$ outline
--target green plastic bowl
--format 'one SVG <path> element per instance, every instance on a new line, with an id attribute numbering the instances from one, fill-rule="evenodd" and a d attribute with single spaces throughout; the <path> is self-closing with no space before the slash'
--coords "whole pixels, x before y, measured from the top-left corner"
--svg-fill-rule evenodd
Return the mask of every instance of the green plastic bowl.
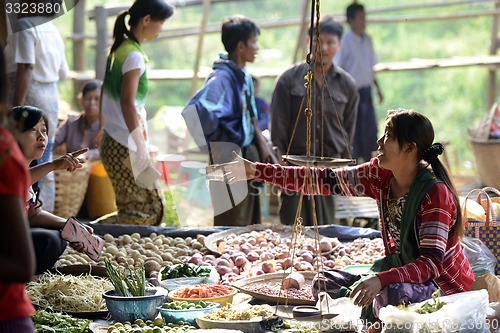
<path id="1" fill-rule="evenodd" d="M 350 273 L 359 275 L 364 274 L 371 274 L 375 273 L 371 270 L 372 264 L 361 264 L 357 265 L 350 265 L 343 268 L 341 269 Z"/>

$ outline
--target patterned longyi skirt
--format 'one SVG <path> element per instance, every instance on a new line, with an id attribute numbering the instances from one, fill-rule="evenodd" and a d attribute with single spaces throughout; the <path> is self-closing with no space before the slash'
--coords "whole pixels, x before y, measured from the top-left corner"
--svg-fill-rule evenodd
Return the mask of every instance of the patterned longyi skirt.
<path id="1" fill-rule="evenodd" d="M 163 215 L 164 200 L 158 180 L 153 189 L 149 189 L 138 186 L 135 180 L 131 167 L 130 160 L 129 149 L 116 141 L 104 131 L 100 148 L 101 159 L 104 166 L 113 186 L 115 193 L 118 212 L 117 219 L 110 221 L 105 221 L 111 223 L 145 225 L 160 225 Z"/>

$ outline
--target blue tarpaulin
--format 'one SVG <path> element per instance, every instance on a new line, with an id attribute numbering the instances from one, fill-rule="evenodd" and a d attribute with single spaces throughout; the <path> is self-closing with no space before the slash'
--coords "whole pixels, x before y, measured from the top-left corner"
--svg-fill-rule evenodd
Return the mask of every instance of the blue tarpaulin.
<path id="1" fill-rule="evenodd" d="M 194 228 L 166 227 L 160 227 L 133 225 L 111 224 L 101 224 L 97 223 L 91 225 L 97 235 L 111 234 L 115 237 L 125 234 L 130 235 L 134 233 L 139 233 L 143 237 L 148 236 L 152 233 L 161 234 L 172 237 L 179 237 L 183 238 L 190 237 L 195 237 L 199 234 L 206 235 L 223 231 L 230 229 L 235 227 L 216 227 Z M 341 241 L 352 241 L 357 238 L 376 238 L 380 237 L 380 231 L 368 228 L 353 227 L 338 225 L 327 225 L 325 226 L 318 226 L 318 230 L 321 235 L 328 237 L 336 237 Z"/>

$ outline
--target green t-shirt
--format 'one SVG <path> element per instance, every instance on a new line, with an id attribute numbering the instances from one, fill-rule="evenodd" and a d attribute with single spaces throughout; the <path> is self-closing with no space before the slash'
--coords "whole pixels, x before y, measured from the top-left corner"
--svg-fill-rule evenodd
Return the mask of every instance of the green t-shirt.
<path id="1" fill-rule="evenodd" d="M 121 108 L 120 102 L 122 82 L 124 74 L 130 71 L 139 69 L 141 73 L 135 99 L 135 104 L 139 123 L 142 127 L 143 132 L 147 133 L 146 114 L 144 107 L 148 92 L 148 81 L 146 67 L 148 59 L 140 45 L 127 37 L 114 53 L 109 55 L 108 58 L 103 86 L 102 107 L 102 111 L 106 121 L 103 129 L 114 139 L 124 146 L 128 146 L 128 138 L 130 134 L 125 122 Z"/>

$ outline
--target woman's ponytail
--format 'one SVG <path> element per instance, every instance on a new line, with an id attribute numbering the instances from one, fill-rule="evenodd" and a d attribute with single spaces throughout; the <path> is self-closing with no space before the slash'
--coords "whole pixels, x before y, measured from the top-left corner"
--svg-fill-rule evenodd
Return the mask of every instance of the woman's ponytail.
<path id="1" fill-rule="evenodd" d="M 128 14 L 130 17 L 128 23 L 132 29 L 139 23 L 141 18 L 149 15 L 153 21 L 162 21 L 168 19 L 174 13 L 174 7 L 163 0 L 136 0 L 128 11 L 121 13 L 116 19 L 113 32 L 114 42 L 109 53 L 114 53 L 125 39 L 125 35 L 134 41 L 140 43 L 133 34 L 127 27 L 125 22 L 125 18 Z"/>
<path id="2" fill-rule="evenodd" d="M 455 203 L 457 211 L 457 217 L 456 222 L 451 228 L 450 233 L 460 239 L 465 235 L 465 221 L 462 215 L 462 211 L 460 203 L 459 196 L 458 192 L 453 182 L 449 172 L 445 165 L 437 157 L 431 161 L 430 165 L 434 173 L 437 178 L 442 180 L 446 185 L 452 193 Z"/>
<path id="3" fill-rule="evenodd" d="M 117 50 L 118 48 L 124 40 L 125 39 L 125 35 L 129 35 L 129 32 L 126 26 L 125 21 L 125 17 L 127 16 L 128 12 L 129 11 L 125 11 L 118 15 L 116 19 L 113 31 L 114 42 L 111 48 L 110 54 Z"/>

